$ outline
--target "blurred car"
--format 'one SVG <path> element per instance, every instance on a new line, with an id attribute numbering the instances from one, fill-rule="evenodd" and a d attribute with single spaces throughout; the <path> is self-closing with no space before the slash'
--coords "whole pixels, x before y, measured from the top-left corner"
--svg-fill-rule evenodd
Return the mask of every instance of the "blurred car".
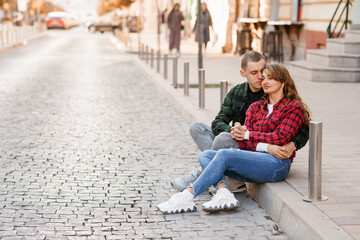
<path id="1" fill-rule="evenodd" d="M 129 16 L 127 22 L 127 26 L 129 30 L 129 32 L 138 32 L 142 30 L 142 25 L 140 21 L 140 18 L 137 16 Z"/>
<path id="2" fill-rule="evenodd" d="M 46 18 L 46 25 L 48 29 L 53 28 L 58 28 L 67 29 L 71 27 L 71 26 L 68 15 L 66 12 L 49 12 Z"/>
<path id="3" fill-rule="evenodd" d="M 99 17 L 98 18 L 98 19 L 93 22 L 88 24 L 87 27 L 90 32 L 94 32 L 94 33 L 98 31 L 102 33 L 106 32 L 107 31 L 113 31 L 118 28 L 122 30 L 122 24 L 125 23 L 126 19 L 126 15 L 121 11 L 113 11 L 105 14 Z"/>

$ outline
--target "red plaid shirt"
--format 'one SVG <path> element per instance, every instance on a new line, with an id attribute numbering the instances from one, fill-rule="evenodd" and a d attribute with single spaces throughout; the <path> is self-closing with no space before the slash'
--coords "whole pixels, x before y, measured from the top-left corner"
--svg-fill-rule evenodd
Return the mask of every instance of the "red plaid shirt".
<path id="1" fill-rule="evenodd" d="M 299 131 L 304 121 L 304 118 L 301 105 L 296 101 L 291 101 L 286 104 L 287 100 L 284 97 L 273 106 L 273 112 L 266 118 L 268 111 L 268 100 L 257 101 L 250 106 L 246 113 L 245 125 L 250 132 L 249 136 L 249 140 L 239 141 L 240 148 L 245 150 L 256 151 L 256 147 L 259 142 L 283 146 L 291 140 Z M 263 109 L 261 109 L 261 104 L 265 102 Z M 290 158 L 292 160 L 295 156 L 295 152 Z"/>

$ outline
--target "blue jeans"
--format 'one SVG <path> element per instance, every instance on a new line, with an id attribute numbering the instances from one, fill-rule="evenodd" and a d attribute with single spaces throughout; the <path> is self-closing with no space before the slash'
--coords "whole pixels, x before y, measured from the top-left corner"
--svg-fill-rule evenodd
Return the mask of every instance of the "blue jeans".
<path id="1" fill-rule="evenodd" d="M 204 171 L 196 181 L 192 185 L 194 191 L 193 193 L 195 197 L 207 190 L 212 185 L 217 186 L 222 181 L 224 181 L 224 174 L 230 177 L 232 174 L 237 175 L 236 179 L 248 182 L 255 182 L 259 183 L 272 182 L 277 182 L 286 178 L 291 166 L 291 159 L 286 159 L 282 160 L 275 157 L 268 153 L 260 152 L 254 152 L 237 149 L 222 149 L 217 151 L 209 150 L 201 153 L 198 158 L 200 164 Z"/>

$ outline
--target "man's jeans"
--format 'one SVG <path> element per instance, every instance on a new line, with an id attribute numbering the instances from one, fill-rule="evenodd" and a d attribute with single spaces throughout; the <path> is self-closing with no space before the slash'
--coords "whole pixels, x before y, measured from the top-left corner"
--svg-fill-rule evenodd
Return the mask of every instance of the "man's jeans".
<path id="1" fill-rule="evenodd" d="M 201 151 L 210 150 L 215 150 L 233 148 L 239 148 L 237 141 L 233 139 L 232 138 L 231 134 L 226 132 L 223 132 L 216 136 L 215 135 L 212 130 L 211 127 L 201 122 L 196 122 L 191 125 L 190 130 L 190 134 L 193 139 L 200 149 Z"/>
<path id="2" fill-rule="evenodd" d="M 254 152 L 237 149 L 222 149 L 217 151 L 210 150 L 203 152 L 199 155 L 199 161 L 203 171 L 201 175 L 192 185 L 194 192 L 194 196 L 197 196 L 205 191 L 212 185 L 217 186 L 222 180 L 225 184 L 223 177 L 225 172 L 228 176 L 233 174 L 238 176 L 236 179 L 246 182 L 255 182 L 259 183 L 272 182 L 277 182 L 286 178 L 291 166 L 291 160 L 287 159 L 281 160 L 268 153 L 260 152 Z"/>

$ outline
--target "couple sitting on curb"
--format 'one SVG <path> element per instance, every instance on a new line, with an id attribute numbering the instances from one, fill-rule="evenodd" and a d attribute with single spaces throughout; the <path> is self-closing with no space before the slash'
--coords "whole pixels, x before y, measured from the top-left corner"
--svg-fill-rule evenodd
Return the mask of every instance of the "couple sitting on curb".
<path id="1" fill-rule="evenodd" d="M 211 127 L 203 123 L 197 122 L 190 127 L 190 134 L 202 152 L 198 158 L 201 168 L 181 177 L 174 179 L 171 184 L 176 189 L 182 191 L 174 195 L 167 201 L 157 206 L 160 211 L 166 214 L 197 211 L 193 199 L 205 191 L 212 185 L 217 189 L 216 193 L 212 200 L 203 204 L 202 209 L 207 212 L 231 211 L 239 207 L 239 203 L 232 192 L 239 192 L 247 190 L 244 182 L 254 182 L 261 183 L 282 181 L 287 176 L 296 151 L 306 145 L 308 138 L 308 127 L 310 120 L 310 111 L 299 95 L 294 82 L 286 68 L 280 64 L 271 64 L 265 65 L 265 59 L 259 52 L 251 51 L 243 55 L 241 59 L 241 75 L 246 77 L 247 81 L 232 88 L 224 100 L 220 110 Z M 233 126 L 228 126 L 231 121 Z"/>

